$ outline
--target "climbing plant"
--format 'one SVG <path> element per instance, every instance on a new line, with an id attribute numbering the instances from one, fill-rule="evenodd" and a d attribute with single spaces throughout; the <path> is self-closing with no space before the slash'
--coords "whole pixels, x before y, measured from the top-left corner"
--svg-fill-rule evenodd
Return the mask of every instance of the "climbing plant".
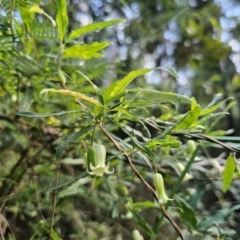
<path id="1" fill-rule="evenodd" d="M 118 72 L 119 67 L 104 60 L 104 50 L 112 43 L 108 40 L 102 41 L 84 42 L 84 36 L 95 31 L 104 31 L 108 28 L 124 22 L 124 18 L 92 23 L 72 29 L 69 22 L 67 2 L 63 0 L 55 0 L 55 14 L 48 13 L 38 1 L 1 1 L 0 69 L 2 73 L 0 79 L 0 97 L 3 104 L 0 111 L 1 149 L 0 155 L 2 164 L 0 193 L 2 222 L 1 239 L 80 239 L 85 237 L 89 239 L 114 238 L 120 233 L 126 239 L 132 235 L 134 239 L 163 239 L 163 235 L 186 240 L 189 236 L 216 237 L 223 240 L 226 235 L 236 234 L 233 229 L 221 227 L 221 223 L 227 220 L 232 213 L 240 208 L 239 204 L 216 211 L 213 216 L 202 210 L 201 200 L 203 193 L 208 189 L 205 183 L 217 175 L 219 186 L 215 186 L 222 194 L 228 190 L 232 181 L 239 178 L 239 163 L 236 155 L 240 150 L 235 142 L 240 141 L 238 137 L 224 136 L 228 131 L 215 129 L 234 104 L 234 98 L 222 99 L 219 95 L 213 96 L 213 101 L 203 107 L 194 97 L 188 97 L 175 92 L 168 92 L 155 89 L 149 84 L 139 87 L 137 81 L 143 81 L 145 75 L 153 72 L 166 72 L 170 78 L 179 78 L 175 70 L 166 66 L 136 69 L 128 73 L 121 73 L 121 78 L 104 85 L 104 79 L 108 73 L 108 67 Z M 225 152 L 217 159 L 210 159 L 208 152 L 209 147 Z M 223 167 L 219 165 L 218 160 L 225 162 Z M 207 161 L 213 164 L 203 165 Z M 168 226 L 165 233 L 163 226 Z"/>

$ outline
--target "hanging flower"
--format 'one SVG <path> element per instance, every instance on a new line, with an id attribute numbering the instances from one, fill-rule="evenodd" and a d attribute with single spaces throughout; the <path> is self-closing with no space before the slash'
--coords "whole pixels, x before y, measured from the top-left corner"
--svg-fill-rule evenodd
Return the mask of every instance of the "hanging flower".
<path id="1" fill-rule="evenodd" d="M 161 174 L 160 173 L 156 173 L 153 178 L 154 185 L 158 196 L 158 202 L 161 203 L 165 203 L 170 200 L 174 200 L 169 198 L 168 197 L 165 192 L 163 179 Z"/>
<path id="2" fill-rule="evenodd" d="M 87 172 L 91 175 L 101 176 L 105 173 L 110 174 L 114 172 L 114 170 L 110 171 L 109 170 L 109 163 L 108 161 L 107 166 L 105 161 L 106 159 L 106 149 L 104 145 L 97 144 L 94 148 L 90 148 L 87 153 L 87 162 L 88 168 Z"/>
<path id="3" fill-rule="evenodd" d="M 183 172 L 185 167 L 184 166 L 181 162 L 177 162 L 177 167 L 180 173 L 182 173 Z M 184 177 L 184 180 L 187 181 L 191 179 L 192 179 L 192 175 L 188 173 L 186 173 Z"/>
<path id="4" fill-rule="evenodd" d="M 144 240 L 144 238 L 143 237 L 137 229 L 135 229 L 132 234 L 133 238 L 133 240 Z"/>

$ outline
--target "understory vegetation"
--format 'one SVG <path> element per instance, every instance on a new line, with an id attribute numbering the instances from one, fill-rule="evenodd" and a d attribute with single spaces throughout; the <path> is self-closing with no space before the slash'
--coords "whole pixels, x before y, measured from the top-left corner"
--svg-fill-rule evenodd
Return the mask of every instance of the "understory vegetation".
<path id="1" fill-rule="evenodd" d="M 167 240 L 172 239 L 240 239 L 240 192 L 239 101 L 240 77 L 236 60 L 239 55 L 239 18 L 219 1 L 77 1 L 1 0 L 0 5 L 0 161 L 1 165 L 0 178 L 0 239 L 7 239 L 70 239 L 135 239 Z M 237 1 L 229 1 L 234 6 Z"/>

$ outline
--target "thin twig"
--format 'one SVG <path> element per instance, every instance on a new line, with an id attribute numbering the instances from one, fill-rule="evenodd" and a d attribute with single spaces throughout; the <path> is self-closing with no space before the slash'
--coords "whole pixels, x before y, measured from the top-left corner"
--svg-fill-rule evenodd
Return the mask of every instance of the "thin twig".
<path id="1" fill-rule="evenodd" d="M 138 171 L 133 164 L 131 159 L 127 153 L 113 138 L 103 126 L 103 124 L 94 116 L 93 115 L 94 120 L 98 125 L 104 134 L 116 147 L 119 151 L 123 153 L 128 162 L 136 176 L 140 179 L 152 194 L 154 198 L 159 204 L 163 214 L 166 218 L 170 221 L 178 235 L 182 240 L 184 240 L 184 238 L 180 229 L 177 225 L 171 218 L 166 211 L 161 203 L 159 203 L 158 197 L 155 191 L 150 184 L 148 184 Z M 83 104 L 78 100 L 80 99 L 76 99 L 79 105 L 90 112 L 90 110 Z M 52 220 L 51 224 L 50 233 L 52 232 L 54 215 L 54 211 L 53 210 Z M 66 90 L 67 90 L 67 87 L 65 85 L 61 84 L 62 88 Z M 54 202 L 54 210 L 55 208 L 56 202 Z M 54 199 L 56 200 L 56 195 L 54 195 Z M 56 182 L 55 187 L 57 184 Z M 51 239 L 52 238 L 48 239 L 51 240 Z"/>
<path id="2" fill-rule="evenodd" d="M 25 183 L 21 182 L 20 182 L 12 192 L 8 195 L 1 198 L 2 200 L 3 198 L 3 201 L 0 207 L 0 213 L 2 212 L 5 205 L 7 201 L 17 193 L 21 188 L 25 187 Z"/>
<path id="3" fill-rule="evenodd" d="M 155 199 L 159 204 L 163 214 L 171 223 L 173 226 L 175 230 L 181 239 L 184 240 L 182 233 L 180 229 L 177 225 L 171 218 L 166 211 L 161 203 L 159 203 L 157 194 L 150 184 L 148 184 L 135 167 L 132 162 L 131 159 L 125 151 L 124 149 L 119 146 L 119 145 L 112 137 L 102 125 L 102 124 L 98 122 L 98 124 L 102 131 L 108 139 L 114 143 L 114 144 L 118 149 L 118 150 L 122 152 L 128 161 L 132 169 L 135 174 L 144 184 L 152 194 Z"/>
<path id="4" fill-rule="evenodd" d="M 206 141 L 215 143 L 221 146 L 226 149 L 236 153 L 240 153 L 240 150 L 235 148 L 233 148 L 218 140 L 214 138 L 204 134 L 200 133 L 196 133 L 194 134 L 190 133 L 189 135 L 194 138 L 198 140 L 204 140 Z M 161 132 L 164 131 L 151 123 L 146 119 L 140 119 L 150 126 L 155 129 Z M 183 133 L 174 132 L 169 134 L 176 136 L 180 136 L 185 137 L 187 136 Z"/>
<path id="5" fill-rule="evenodd" d="M 38 189 L 37 176 L 34 172 L 33 175 L 34 173 L 33 179 L 35 191 L 35 194 L 37 205 L 38 210 L 43 220 L 45 220 L 43 213 L 41 209 L 41 205 L 39 197 Z"/>
<path id="6" fill-rule="evenodd" d="M 57 190 L 54 190 L 53 193 L 53 207 L 50 226 L 49 236 L 49 240 L 51 240 L 52 230 L 53 232 L 54 218 L 56 209 L 57 195 Z M 55 179 L 54 186 L 57 186 L 59 181 L 59 176 L 61 165 L 61 160 L 60 158 L 57 166 Z"/>
<path id="7" fill-rule="evenodd" d="M 196 134 L 197 136 L 201 136 L 205 138 L 211 142 L 218 144 L 227 149 L 233 152 L 237 152 L 239 153 L 240 151 L 237 149 L 235 149 L 223 143 L 218 140 L 204 134 Z"/>

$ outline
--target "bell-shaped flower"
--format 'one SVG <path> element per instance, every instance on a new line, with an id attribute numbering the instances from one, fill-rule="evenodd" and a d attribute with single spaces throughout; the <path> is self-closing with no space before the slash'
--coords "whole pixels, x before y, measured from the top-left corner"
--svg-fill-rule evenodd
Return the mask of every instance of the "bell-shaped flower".
<path id="1" fill-rule="evenodd" d="M 110 171 L 109 170 L 109 161 L 106 166 L 106 149 L 104 145 L 97 144 L 94 148 L 90 148 L 87 153 L 87 160 L 88 170 L 87 172 L 91 175 L 101 176 L 105 173 L 110 174 L 114 172 L 114 170 Z"/>
<path id="2" fill-rule="evenodd" d="M 184 165 L 182 163 L 178 162 L 177 163 L 177 167 L 180 173 L 181 174 L 184 170 Z M 186 173 L 184 177 L 184 180 L 187 181 L 191 179 L 192 179 L 192 175 L 188 173 Z"/>
<path id="3" fill-rule="evenodd" d="M 137 229 L 135 229 L 132 234 L 133 240 L 144 240 L 144 238 L 143 237 Z"/>
<path id="4" fill-rule="evenodd" d="M 162 175 L 160 173 L 156 173 L 153 178 L 154 185 L 158 196 L 158 202 L 161 203 L 165 203 L 170 200 L 174 200 L 169 198 L 168 197 L 165 192 L 164 185 L 164 183 Z"/>

